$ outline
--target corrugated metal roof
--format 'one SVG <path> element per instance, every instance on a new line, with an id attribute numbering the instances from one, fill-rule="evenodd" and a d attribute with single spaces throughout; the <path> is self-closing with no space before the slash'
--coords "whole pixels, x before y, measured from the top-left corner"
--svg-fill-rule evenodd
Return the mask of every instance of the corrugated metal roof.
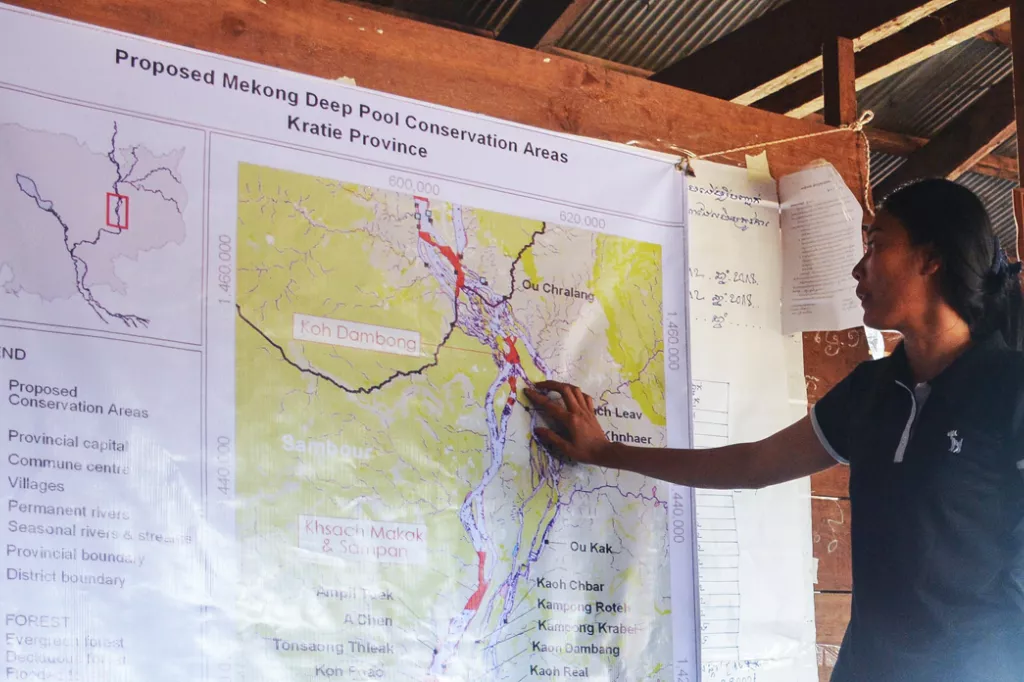
<path id="1" fill-rule="evenodd" d="M 1016 227 L 1012 203 L 1012 190 L 1018 186 L 1015 182 L 991 176 L 969 172 L 960 177 L 958 182 L 976 193 L 985 205 L 996 234 L 1009 253 L 1015 253 L 1016 243 Z M 905 158 L 885 153 L 873 152 L 871 159 L 871 184 L 876 186 L 891 174 L 905 162 Z M 874 201 L 880 201 L 883 197 L 876 195 Z"/>
<path id="2" fill-rule="evenodd" d="M 1016 133 L 1009 138 L 1009 139 L 994 150 L 994 153 L 998 155 L 1007 156 L 1015 158 L 1017 157 L 1017 143 L 1018 139 Z"/>
<path id="3" fill-rule="evenodd" d="M 580 17 L 558 44 L 561 48 L 644 69 L 657 71 L 717 40 L 787 1 L 783 0 L 596 0 Z M 872 126 L 888 131 L 930 138 L 982 96 L 988 88 L 1012 72 L 1012 57 L 1008 47 L 976 39 L 967 41 L 861 91 L 858 98 L 861 109 L 872 109 L 876 115 Z M 521 0 L 361 0 L 373 4 L 497 33 L 502 29 L 518 8 Z M 1008 249 L 1014 249 L 1016 235 L 1011 192 L 1016 182 L 969 172 L 958 180 L 981 196 L 990 213 L 995 230 Z M 875 152 L 871 159 L 872 185 L 881 182 L 906 161 L 901 157 Z M 1016 157 L 1016 137 L 999 146 L 995 153 Z"/>
<path id="4" fill-rule="evenodd" d="M 504 26 L 518 7 L 520 0 L 466 0 L 466 22 L 475 27 L 497 32 Z"/>
<path id="5" fill-rule="evenodd" d="M 640 68 L 657 71 L 707 45 L 787 1 L 780 0 L 597 0 L 579 19 L 559 43 L 560 47 Z"/>
<path id="6" fill-rule="evenodd" d="M 906 158 L 894 155 L 878 152 L 872 152 L 870 161 L 871 183 L 873 187 L 877 185 L 892 174 L 892 173 L 906 162 Z M 882 198 L 876 196 L 876 200 Z"/>
<path id="7" fill-rule="evenodd" d="M 983 201 L 988 211 L 995 233 L 1009 254 L 1016 254 L 1016 227 L 1012 199 L 1012 191 L 1018 184 L 1014 182 L 995 177 L 968 172 L 961 177 L 958 182 L 976 193 Z"/>
<path id="8" fill-rule="evenodd" d="M 988 88 L 1012 72 L 1012 55 L 1008 48 L 974 38 L 865 89 L 857 96 L 861 110 L 870 109 L 876 114 L 872 126 L 885 130 L 923 137 L 931 137 L 984 94 Z"/>
<path id="9" fill-rule="evenodd" d="M 521 0 L 356 0 L 360 2 L 417 16 L 481 30 L 495 32 L 505 25 L 518 7 Z"/>
<path id="10" fill-rule="evenodd" d="M 871 126 L 889 131 L 926 138 L 932 137 L 979 98 L 994 84 L 1012 73 L 1012 54 L 1006 47 L 979 40 L 972 40 L 963 43 L 859 92 L 858 100 L 861 110 L 870 109 L 876 114 Z M 957 181 L 977 193 L 987 207 L 996 234 L 1011 254 L 1016 252 L 1016 225 L 1013 212 L 1012 191 L 1018 183 L 996 177 L 968 172 Z M 890 175 L 906 160 L 889 154 L 873 153 L 871 165 L 873 186 Z M 1015 139 L 999 146 L 995 153 L 1016 156 Z"/>

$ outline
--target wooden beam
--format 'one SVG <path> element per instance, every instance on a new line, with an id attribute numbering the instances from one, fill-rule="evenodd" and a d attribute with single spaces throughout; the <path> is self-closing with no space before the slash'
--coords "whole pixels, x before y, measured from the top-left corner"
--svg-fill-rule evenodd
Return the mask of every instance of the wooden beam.
<path id="1" fill-rule="evenodd" d="M 431 6 L 431 15 L 416 12 L 405 9 L 402 3 L 397 6 L 376 3 L 365 0 L 343 0 L 345 3 L 371 10 L 409 19 L 444 28 L 480 36 L 495 38 L 495 31 L 482 28 L 478 28 L 467 24 L 458 7 L 447 3 L 443 3 Z"/>
<path id="2" fill-rule="evenodd" d="M 870 143 L 873 152 L 879 152 L 902 157 L 907 157 L 925 146 L 930 141 L 925 138 L 888 131 L 871 127 L 864 129 Z"/>
<path id="3" fill-rule="evenodd" d="M 825 395 L 861 363 L 869 359 L 868 344 L 862 327 L 849 330 L 805 333 L 803 339 L 803 353 L 808 404 L 812 406 Z M 811 477 L 812 495 L 824 497 L 847 498 L 849 494 L 849 474 L 847 466 L 835 466 Z"/>
<path id="4" fill-rule="evenodd" d="M 983 33 L 978 36 L 980 39 L 1007 47 L 1011 47 L 1012 43 L 1011 30 L 1009 22 L 1008 22 Z"/>
<path id="5" fill-rule="evenodd" d="M 1013 77 L 1007 77 L 993 86 L 976 102 L 945 127 L 923 147 L 909 156 L 906 163 L 878 185 L 875 195 L 882 197 L 906 182 L 923 177 L 944 177 L 955 179 L 974 166 L 1014 133 L 1015 128 L 1013 88 Z"/>
<path id="6" fill-rule="evenodd" d="M 851 611 L 852 594 L 846 592 L 832 593 L 815 593 L 814 600 L 819 676 L 820 682 L 829 682 L 842 640 L 850 619 Z"/>
<path id="7" fill-rule="evenodd" d="M 870 143 L 872 152 L 881 152 L 896 156 L 907 157 L 923 147 L 928 143 L 929 139 L 869 127 L 864 130 Z M 980 160 L 970 171 L 980 174 L 1018 182 L 1018 171 L 1019 165 L 1016 158 L 992 153 Z M 819 114 L 812 114 L 803 119 L 818 122 L 823 122 L 823 116 Z"/>
<path id="8" fill-rule="evenodd" d="M 596 0 L 521 0 L 517 8 L 507 22 L 498 32 L 498 39 L 503 42 L 529 48 L 537 48 L 555 45 L 571 28 L 576 21 Z"/>
<path id="9" fill-rule="evenodd" d="M 553 46 L 538 47 L 538 51 L 582 62 L 589 65 L 611 70 L 630 75 L 635 77 L 647 79 L 654 73 L 652 71 L 615 62 L 590 55 Z"/>
<path id="10" fill-rule="evenodd" d="M 812 520 L 812 544 L 814 557 L 818 559 L 818 572 L 816 589 L 822 591 L 850 591 L 852 587 L 850 504 L 849 500 L 836 500 L 811 498 Z"/>
<path id="11" fill-rule="evenodd" d="M 803 335 L 803 352 L 807 398 L 809 406 L 813 405 L 860 364 L 870 358 L 867 341 L 862 326 L 841 331 L 808 332 Z"/>
<path id="12" fill-rule="evenodd" d="M 980 174 L 1018 182 L 1019 170 L 1019 164 L 1016 158 L 1000 155 L 993 153 L 981 159 L 976 166 L 967 170 Z"/>
<path id="13" fill-rule="evenodd" d="M 1024 130 L 1020 124 L 1024 124 L 1024 0 L 1013 0 L 1011 4 L 1010 38 L 1013 61 L 1014 107 L 1014 116 L 1018 126 L 1017 130 Z M 1013 199 L 1016 227 L 1017 256 L 1018 260 L 1024 257 L 1024 192 L 1018 187 L 1013 194 Z M 1018 134 L 1017 141 L 1017 152 L 1018 164 L 1024 156 L 1024 139 Z M 1023 184 L 1021 175 L 1018 167 L 1018 184 Z"/>
<path id="14" fill-rule="evenodd" d="M 803 335 L 803 353 L 808 406 L 811 407 L 860 364 L 869 359 L 868 344 L 862 328 L 855 328 L 843 331 L 809 332 Z M 811 477 L 812 495 L 820 497 L 849 498 L 849 472 L 847 466 L 835 466 Z"/>
<path id="15" fill-rule="evenodd" d="M 1002 24 L 1009 20 L 1009 0 L 961 0 L 866 48 L 857 54 L 855 59 L 856 87 L 858 91 Z M 808 76 L 755 103 L 755 107 L 800 118 L 823 107 L 822 81 L 815 76 Z"/>
<path id="16" fill-rule="evenodd" d="M 1018 46 L 1011 49 L 1013 62 L 1013 109 L 1015 121 L 1019 123 L 1024 123 L 1024 0 L 1013 0 L 1011 4 L 1011 19 L 1010 23 L 1011 45 Z M 1024 137 L 1018 135 L 1017 142 L 1017 153 L 1018 161 L 1024 157 Z M 1019 183 L 1024 178 L 1018 178 Z"/>
<path id="17" fill-rule="evenodd" d="M 929 141 L 924 138 L 900 134 L 874 128 L 868 128 L 864 130 L 868 137 L 873 151 L 906 157 L 924 146 Z M 589 65 L 622 73 L 641 78 L 648 78 L 653 72 L 557 47 L 548 46 L 540 49 L 542 52 L 582 62 Z M 976 173 L 1012 181 L 1018 181 L 1018 163 L 1016 158 L 993 153 L 981 159 L 978 164 L 969 170 Z M 824 117 L 816 113 L 803 118 L 816 122 L 824 122 Z M 812 487 L 815 480 L 812 476 Z"/>
<path id="18" fill-rule="evenodd" d="M 654 76 L 653 80 L 745 104 L 749 104 L 821 69 L 821 47 L 826 38 L 836 35 L 855 39 L 855 48 L 859 50 L 882 40 L 920 19 L 950 4 L 951 0 L 792 0 L 713 43 L 678 61 Z"/>
<path id="19" fill-rule="evenodd" d="M 929 139 L 890 132 L 874 128 L 866 128 L 865 130 L 873 151 L 904 157 L 908 157 L 926 145 Z M 1016 158 L 994 154 L 983 157 L 974 167 L 966 169 L 983 175 L 997 177 L 1007 180 L 1018 181 L 1018 163 Z"/>
<path id="20" fill-rule="evenodd" d="M 1018 261 L 1024 260 L 1024 230 L 1021 225 L 1024 225 L 1024 189 L 1019 187 L 1014 189 L 1012 198 L 1017 235 L 1016 246 L 1016 256 Z"/>
<path id="21" fill-rule="evenodd" d="M 812 495 L 823 497 L 849 498 L 849 470 L 848 466 L 836 465 L 811 477 L 811 489 Z"/>
<path id="22" fill-rule="evenodd" d="M 840 647 L 837 645 L 828 645 L 818 644 L 816 647 L 819 668 L 818 673 L 818 682 L 832 682 L 833 669 L 838 659 L 838 652 Z"/>
<path id="23" fill-rule="evenodd" d="M 118 30 L 332 80 L 344 76 L 353 77 L 360 86 L 541 128 L 622 143 L 636 139 L 672 152 L 666 142 L 702 153 L 828 130 L 823 124 L 763 112 L 567 59 L 437 27 L 332 0 L 273 0 L 267 5 L 249 0 L 176 0 L 172 3 L 155 0 L 12 0 L 14 5 Z M 796 171 L 818 157 L 832 161 L 855 195 L 863 196 L 863 151 L 855 135 L 831 135 L 769 148 L 769 164 L 778 175 Z M 743 152 L 721 158 L 724 163 L 744 164 Z"/>
<path id="24" fill-rule="evenodd" d="M 824 93 L 825 123 L 834 126 L 847 125 L 854 122 L 858 115 L 855 81 L 853 39 L 834 36 L 824 43 L 822 51 L 823 64 L 822 79 Z"/>
<path id="25" fill-rule="evenodd" d="M 814 595 L 816 631 L 818 643 L 839 645 L 842 641 L 850 619 L 850 612 L 852 597 L 851 593 L 839 592 L 824 593 L 820 592 Z"/>

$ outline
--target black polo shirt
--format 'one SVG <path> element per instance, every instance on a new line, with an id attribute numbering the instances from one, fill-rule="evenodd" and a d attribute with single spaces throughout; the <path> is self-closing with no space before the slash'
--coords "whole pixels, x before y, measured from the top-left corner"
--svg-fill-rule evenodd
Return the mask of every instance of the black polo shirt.
<path id="1" fill-rule="evenodd" d="M 1024 680 L 1024 414 L 1024 354 L 1008 350 L 998 334 L 975 343 L 933 381 L 915 387 L 902 344 L 889 358 L 862 364 L 813 408 L 812 421 L 820 440 L 836 459 L 850 466 L 853 581 L 852 617 L 832 677 L 833 682 L 943 682 Z"/>

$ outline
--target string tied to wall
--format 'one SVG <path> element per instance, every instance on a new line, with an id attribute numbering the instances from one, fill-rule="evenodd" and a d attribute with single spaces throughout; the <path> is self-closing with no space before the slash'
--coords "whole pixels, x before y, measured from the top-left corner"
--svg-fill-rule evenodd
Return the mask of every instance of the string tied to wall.
<path id="1" fill-rule="evenodd" d="M 661 145 L 681 154 L 677 169 L 692 175 L 691 162 L 695 160 L 706 160 L 730 154 L 766 148 L 839 133 L 852 133 L 861 136 L 865 150 L 865 168 L 863 206 L 873 217 L 874 211 L 870 199 L 870 162 L 871 156 L 870 141 L 864 129 L 874 118 L 873 110 L 865 110 L 856 121 L 826 130 L 773 140 L 763 141 L 719 151 L 700 154 L 660 140 Z M 626 145 L 642 146 L 641 141 L 628 141 Z"/>

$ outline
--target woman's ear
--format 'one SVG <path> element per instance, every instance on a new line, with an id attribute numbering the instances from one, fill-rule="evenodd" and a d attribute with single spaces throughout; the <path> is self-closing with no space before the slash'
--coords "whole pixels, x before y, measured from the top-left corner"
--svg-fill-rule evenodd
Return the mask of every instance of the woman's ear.
<path id="1" fill-rule="evenodd" d="M 920 250 L 923 258 L 920 273 L 923 276 L 929 276 L 934 275 L 940 271 L 942 267 L 942 260 L 933 246 L 928 246 Z"/>

